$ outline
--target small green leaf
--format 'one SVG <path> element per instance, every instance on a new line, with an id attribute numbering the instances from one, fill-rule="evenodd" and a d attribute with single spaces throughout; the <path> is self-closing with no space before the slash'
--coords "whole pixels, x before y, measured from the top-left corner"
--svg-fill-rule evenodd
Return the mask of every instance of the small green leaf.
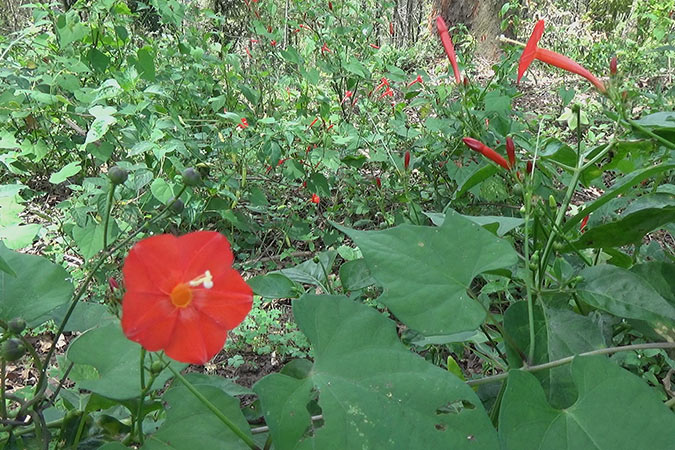
<path id="1" fill-rule="evenodd" d="M 268 274 L 256 276 L 248 280 L 247 282 L 251 287 L 256 295 L 267 298 L 273 298 L 277 299 L 284 298 L 294 298 L 298 296 L 298 289 L 293 281 L 281 273 L 268 273 Z"/>
<path id="2" fill-rule="evenodd" d="M 140 77 L 146 80 L 151 82 L 155 80 L 155 73 L 154 56 L 152 47 L 146 46 L 137 51 L 137 58 L 135 66 L 139 73 Z"/>
<path id="3" fill-rule="evenodd" d="M 57 172 L 52 174 L 49 179 L 49 182 L 53 184 L 58 184 L 63 182 L 67 180 L 67 178 L 75 175 L 79 173 L 81 169 L 79 162 L 71 162 L 62 168 Z"/>

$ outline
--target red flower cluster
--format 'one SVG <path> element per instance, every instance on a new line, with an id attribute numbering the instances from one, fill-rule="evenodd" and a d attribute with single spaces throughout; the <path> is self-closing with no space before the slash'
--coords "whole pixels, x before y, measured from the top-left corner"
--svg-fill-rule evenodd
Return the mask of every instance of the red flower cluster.
<path id="1" fill-rule="evenodd" d="M 238 127 L 242 129 L 245 129 L 249 127 L 249 125 L 246 118 L 242 118 L 240 124 L 238 124 Z"/>
<path id="2" fill-rule="evenodd" d="M 228 331 L 236 327 L 248 315 L 252 305 L 252 290 L 232 267 L 233 257 L 227 237 L 214 231 L 198 231 L 179 237 L 167 234 L 153 236 L 140 241 L 133 246 L 125 260 L 123 268 L 124 282 L 126 289 L 122 304 L 122 329 L 127 338 L 140 344 L 149 351 L 163 350 L 170 358 L 186 363 L 203 364 L 217 354 L 223 347 Z"/>
<path id="3" fill-rule="evenodd" d="M 311 202 L 315 204 L 319 204 L 320 202 L 320 197 L 315 193 L 313 193 L 311 198 Z"/>
<path id="4" fill-rule="evenodd" d="M 417 78 L 409 83 L 408 83 L 407 87 L 410 87 L 417 83 L 418 83 L 422 84 L 423 82 L 421 75 L 418 75 Z"/>

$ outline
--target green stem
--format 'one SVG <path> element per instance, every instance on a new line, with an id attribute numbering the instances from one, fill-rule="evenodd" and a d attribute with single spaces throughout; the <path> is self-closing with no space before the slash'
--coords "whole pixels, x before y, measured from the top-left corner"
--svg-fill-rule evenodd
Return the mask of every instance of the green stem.
<path id="1" fill-rule="evenodd" d="M 553 368 L 571 363 L 576 356 L 581 356 L 604 355 L 624 351 L 654 349 L 668 349 L 675 348 L 675 343 L 671 342 L 660 342 L 658 343 L 635 344 L 626 346 L 612 347 L 586 352 L 538 365 L 526 367 L 518 369 L 528 372 L 536 372 Z M 508 377 L 508 372 L 475 380 L 470 380 L 465 383 L 470 386 L 474 386 L 486 384 L 499 381 Z"/>
<path id="2" fill-rule="evenodd" d="M 5 383 L 6 369 L 6 362 L 4 358 L 0 360 L 0 416 L 3 420 L 7 420 L 7 414 L 5 393 L 6 387 Z"/>
<path id="3" fill-rule="evenodd" d="M 226 416 L 202 394 L 188 381 L 177 371 L 171 366 L 171 365 L 167 365 L 169 369 L 180 382 L 199 400 L 222 422 L 236 435 L 253 450 L 261 450 L 252 439 L 246 434 L 233 422 Z"/>
<path id="4" fill-rule="evenodd" d="M 111 185 L 107 201 L 107 207 L 106 214 L 104 219 L 103 242 L 103 249 L 106 249 L 108 245 L 107 238 L 108 240 L 108 229 L 110 216 L 113 203 L 114 199 L 114 192 L 117 184 L 111 183 Z"/>
<path id="5" fill-rule="evenodd" d="M 528 312 L 529 344 L 527 359 L 527 365 L 532 364 L 534 360 L 535 344 L 536 346 L 534 323 L 534 310 L 532 291 L 532 277 L 533 273 L 530 266 L 529 243 L 529 233 L 531 202 L 531 194 L 528 189 L 524 197 L 525 203 L 524 244 L 524 255 L 526 267 L 525 268 L 526 273 L 525 277 L 527 306 Z"/>
<path id="6" fill-rule="evenodd" d="M 146 354 L 145 348 L 141 348 L 140 355 L 140 380 L 141 392 L 135 419 L 138 441 L 142 446 L 144 442 L 143 426 L 142 425 L 144 419 L 142 414 L 143 408 L 143 404 L 145 396 L 149 389 L 145 384 L 145 371 L 144 362 Z M 152 381 L 149 385 L 152 386 Z"/>

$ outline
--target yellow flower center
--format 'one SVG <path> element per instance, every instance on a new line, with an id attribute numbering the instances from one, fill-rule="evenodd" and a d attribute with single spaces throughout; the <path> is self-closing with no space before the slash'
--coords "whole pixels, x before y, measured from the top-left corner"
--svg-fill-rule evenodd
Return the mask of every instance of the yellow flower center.
<path id="1" fill-rule="evenodd" d="M 183 308 L 187 307 L 190 303 L 193 297 L 192 290 L 188 284 L 184 283 L 178 283 L 172 290 L 170 294 L 171 301 L 173 305 L 179 308 Z"/>

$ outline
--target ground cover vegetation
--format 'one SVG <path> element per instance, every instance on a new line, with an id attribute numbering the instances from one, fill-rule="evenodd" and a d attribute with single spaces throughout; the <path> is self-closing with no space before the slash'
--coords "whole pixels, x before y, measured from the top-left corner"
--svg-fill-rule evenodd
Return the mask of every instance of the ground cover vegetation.
<path id="1" fill-rule="evenodd" d="M 675 440 L 675 182 L 675 121 L 672 70 L 675 1 L 481 2 L 457 2 L 477 15 L 496 4 L 492 22 L 505 36 L 476 35 L 483 20 L 457 22 L 445 2 L 254 0 L 204 2 L 83 0 L 6 3 L 0 24 L 0 428 L 3 448 L 294 449 L 596 448 L 607 449 L 670 448 Z"/>

